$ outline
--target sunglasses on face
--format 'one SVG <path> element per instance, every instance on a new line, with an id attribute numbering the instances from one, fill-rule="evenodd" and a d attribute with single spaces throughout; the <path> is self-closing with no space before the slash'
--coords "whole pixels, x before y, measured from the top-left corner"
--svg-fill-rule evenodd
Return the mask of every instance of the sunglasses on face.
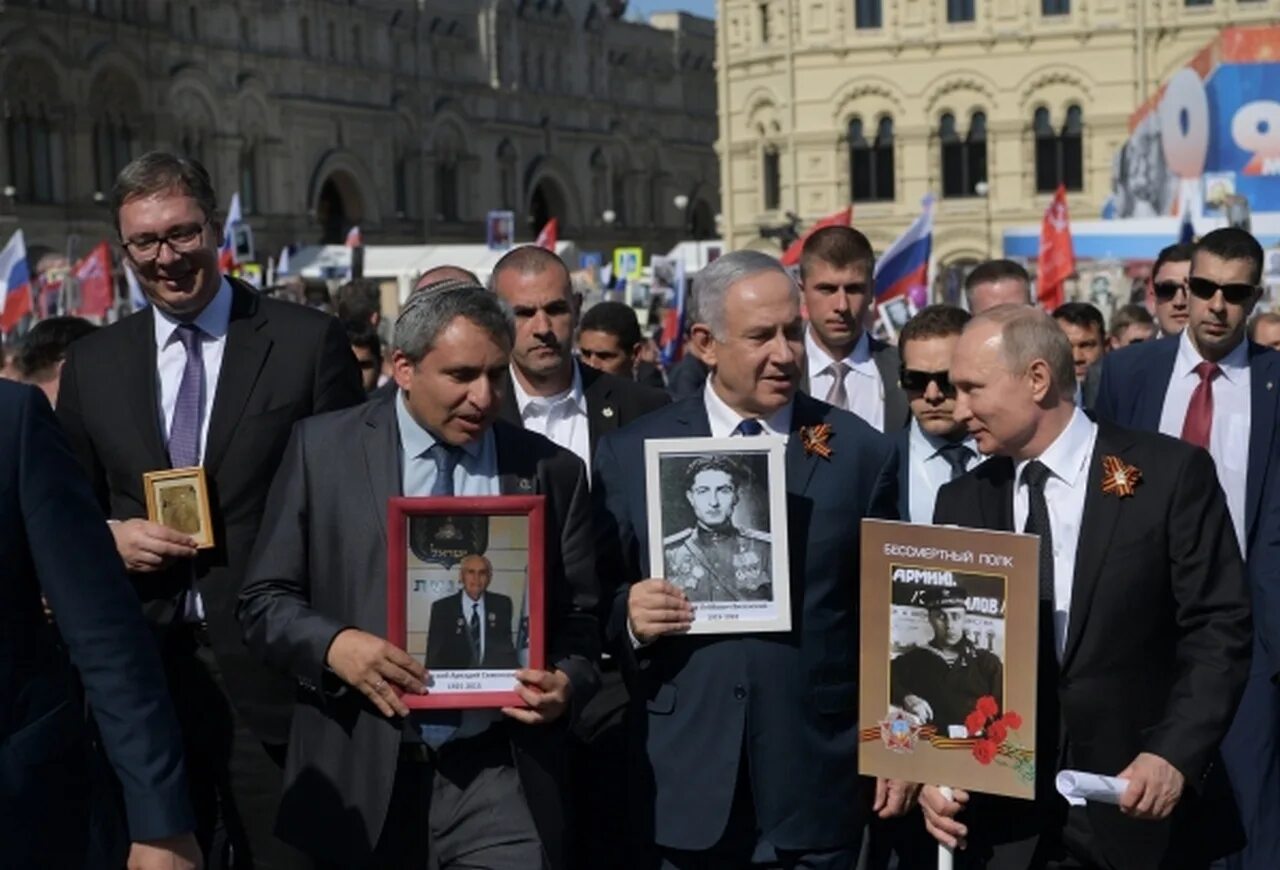
<path id="1" fill-rule="evenodd" d="M 1220 284 L 1209 279 L 1193 276 L 1188 279 L 1188 286 L 1191 293 L 1201 300 L 1210 300 L 1221 290 L 1224 299 L 1228 304 L 1239 305 L 1247 303 L 1253 296 L 1257 289 L 1254 285 L 1243 283 Z"/>
<path id="2" fill-rule="evenodd" d="M 1165 302 L 1172 300 L 1180 290 L 1186 289 L 1183 281 L 1165 281 L 1153 284 L 1153 290 L 1158 301 Z"/>
<path id="3" fill-rule="evenodd" d="M 925 392 L 931 382 L 935 383 L 942 394 L 949 398 L 955 396 L 955 389 L 949 379 L 949 371 L 928 371 L 905 369 L 900 370 L 900 384 L 905 391 L 921 393 Z"/>

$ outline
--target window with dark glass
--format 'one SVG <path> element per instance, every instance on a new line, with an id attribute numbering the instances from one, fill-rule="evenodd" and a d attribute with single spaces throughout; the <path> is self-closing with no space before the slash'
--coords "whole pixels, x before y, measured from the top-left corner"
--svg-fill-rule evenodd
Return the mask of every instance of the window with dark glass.
<path id="1" fill-rule="evenodd" d="M 987 174 L 986 157 L 986 121 L 984 112 L 975 112 L 970 118 L 967 131 L 962 135 L 952 114 L 944 114 L 940 120 L 939 134 L 944 197 L 967 197 L 977 195 L 976 188 L 979 183 L 986 181 Z"/>
<path id="2" fill-rule="evenodd" d="M 1065 16 L 1070 14 L 1070 0 L 1042 0 L 1042 15 L 1047 17 L 1050 16 Z"/>
<path id="3" fill-rule="evenodd" d="M 880 118 L 873 138 L 869 138 L 862 118 L 856 117 L 850 121 L 848 132 L 850 156 L 851 198 L 855 201 L 882 201 L 894 199 L 894 172 L 893 121 L 889 117 Z"/>
<path id="4" fill-rule="evenodd" d="M 9 182 L 16 190 L 15 198 L 20 202 L 54 203 L 58 195 L 54 174 L 61 162 L 61 142 L 58 132 L 51 122 L 41 115 L 19 108 L 18 112 L 10 116 L 6 124 L 6 134 L 9 156 Z"/>
<path id="5" fill-rule="evenodd" d="M 947 0 L 947 22 L 954 23 L 970 22 L 975 20 L 975 5 L 974 0 Z"/>
<path id="6" fill-rule="evenodd" d="M 760 32 L 762 44 L 768 44 L 770 40 L 769 17 L 769 7 L 767 3 L 762 3 L 759 8 L 760 18 Z"/>
<path id="7" fill-rule="evenodd" d="M 1184 0 L 1184 5 L 1188 7 L 1196 7 L 1209 6 L 1213 5 L 1213 0 Z"/>
<path id="8" fill-rule="evenodd" d="M 393 167 L 393 185 L 395 210 L 398 216 L 404 216 L 408 215 L 407 160 L 404 154 L 397 154 Z"/>
<path id="9" fill-rule="evenodd" d="M 436 186 L 437 212 L 441 220 L 449 222 L 458 221 L 458 197 L 457 168 L 456 163 L 451 160 L 438 162 L 436 169 Z"/>
<path id="10" fill-rule="evenodd" d="M 1079 106 L 1072 105 L 1068 109 L 1062 129 L 1054 129 L 1048 109 L 1042 107 L 1037 109 L 1033 117 L 1033 132 L 1035 144 L 1036 191 L 1042 193 L 1053 193 L 1061 184 L 1071 191 L 1083 191 L 1083 113 Z"/>
<path id="11" fill-rule="evenodd" d="M 858 29 L 874 29 L 882 27 L 882 0 L 856 0 L 855 7 L 855 24 Z"/>
<path id="12" fill-rule="evenodd" d="M 769 148 L 763 154 L 763 183 L 764 207 L 766 211 L 777 210 L 781 204 L 780 157 L 777 149 Z"/>
<path id="13" fill-rule="evenodd" d="M 251 148 L 242 153 L 240 165 L 240 189 L 242 210 L 244 214 L 254 214 L 258 212 L 257 201 L 257 192 L 256 153 L 255 149 Z"/>
<path id="14" fill-rule="evenodd" d="M 126 124 L 107 118 L 103 118 L 94 124 L 94 157 L 96 190 L 106 193 L 110 190 L 119 172 L 132 158 L 132 132 Z M 192 154 L 184 144 L 184 154 L 199 159 L 198 154 Z"/>

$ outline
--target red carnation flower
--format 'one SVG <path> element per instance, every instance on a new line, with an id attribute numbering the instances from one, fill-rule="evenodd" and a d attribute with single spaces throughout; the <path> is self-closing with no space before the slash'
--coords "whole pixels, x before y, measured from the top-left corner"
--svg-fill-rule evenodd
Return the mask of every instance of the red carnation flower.
<path id="1" fill-rule="evenodd" d="M 985 716 L 989 718 L 996 716 L 999 712 L 999 708 L 997 703 L 993 696 L 987 695 L 979 698 L 976 705 L 976 711 L 980 712 Z"/>
<path id="2" fill-rule="evenodd" d="M 986 725 L 987 717 L 977 710 L 967 715 L 965 725 L 969 736 L 976 736 L 981 733 Z"/>
<path id="3" fill-rule="evenodd" d="M 1003 720 L 998 719 L 988 727 L 986 736 L 998 745 L 1004 742 L 1008 735 L 1007 727 Z"/>
<path id="4" fill-rule="evenodd" d="M 997 753 L 997 745 L 994 741 L 987 739 L 983 739 L 975 742 L 972 749 L 973 756 L 981 765 L 990 765 Z"/>
<path id="5" fill-rule="evenodd" d="M 1014 730 L 1020 729 L 1023 723 L 1020 715 L 1015 712 L 1009 711 L 1002 718 L 1002 720 L 1009 729 Z"/>

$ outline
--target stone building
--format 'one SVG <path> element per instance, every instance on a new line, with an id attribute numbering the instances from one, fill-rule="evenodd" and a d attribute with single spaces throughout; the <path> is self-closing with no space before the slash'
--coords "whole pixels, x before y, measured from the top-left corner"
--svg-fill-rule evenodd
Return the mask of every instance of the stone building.
<path id="1" fill-rule="evenodd" d="M 1277 0 L 718 0 L 722 39 L 718 46 L 721 178 L 725 232 L 733 245 L 760 244 L 759 227 L 781 225 L 791 211 L 805 223 L 854 203 L 854 221 L 881 251 L 918 215 L 926 192 L 938 197 L 933 251 L 940 266 L 969 264 L 998 252 L 1004 227 L 1039 222 L 1058 184 L 1066 184 L 1072 218 L 1097 218 L 1111 190 L 1112 159 L 1127 137 L 1129 116 L 1172 74 L 1228 25 L 1271 23 L 1280 16 Z"/>
<path id="2" fill-rule="evenodd" d="M 237 187 L 263 257 L 285 244 L 341 241 L 350 225 L 359 225 L 366 243 L 484 242 L 486 211 L 504 207 L 516 211 L 518 238 L 531 239 L 548 218 L 558 217 L 560 235 L 592 248 L 637 243 L 660 251 L 680 238 L 713 236 L 719 204 L 713 22 L 681 14 L 656 15 L 647 25 L 620 19 L 614 4 L 592 0 L 258 0 L 182 2 L 147 0 L 0 0 L 0 236 L 21 225 L 29 243 L 61 248 L 72 234 L 88 245 L 110 233 L 105 198 L 114 175 L 129 159 L 151 148 L 173 149 L 199 158 L 211 170 L 223 207 Z"/>

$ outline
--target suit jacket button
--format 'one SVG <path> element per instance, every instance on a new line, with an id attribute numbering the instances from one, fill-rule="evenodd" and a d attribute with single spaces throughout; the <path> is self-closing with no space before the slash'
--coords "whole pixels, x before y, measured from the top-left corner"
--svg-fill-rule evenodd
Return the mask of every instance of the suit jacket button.
<path id="1" fill-rule="evenodd" d="M 743 685 L 739 684 L 734 686 L 733 692 L 734 698 L 739 701 L 744 700 L 747 696 L 747 690 Z"/>

